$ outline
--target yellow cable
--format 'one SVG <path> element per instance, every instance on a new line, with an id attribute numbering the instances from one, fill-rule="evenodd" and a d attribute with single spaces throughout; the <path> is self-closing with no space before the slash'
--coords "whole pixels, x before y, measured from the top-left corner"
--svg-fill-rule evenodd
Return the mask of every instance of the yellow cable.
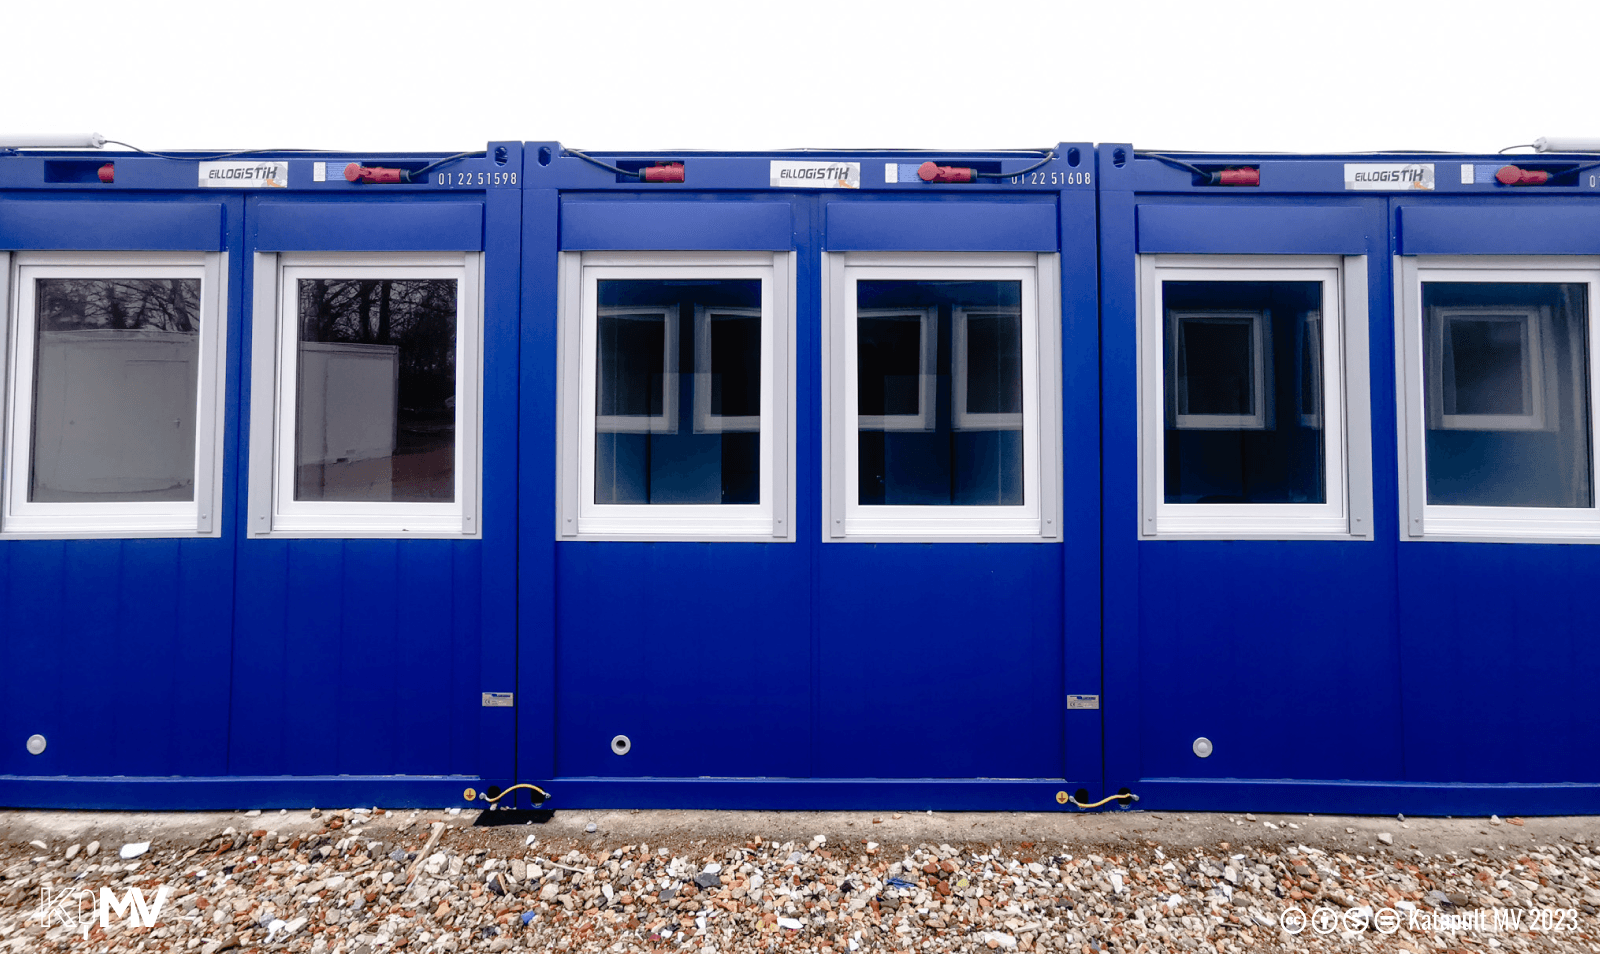
<path id="1" fill-rule="evenodd" d="M 1116 800 L 1125 799 L 1139 800 L 1139 796 L 1131 793 L 1126 794 L 1115 794 L 1095 802 L 1087 804 L 1081 803 L 1071 796 L 1067 798 L 1068 803 L 1073 805 L 1081 809 L 1090 809 L 1099 807 Z"/>
<path id="2" fill-rule="evenodd" d="M 491 798 L 486 792 L 479 796 L 493 805 L 510 793 L 519 789 L 527 789 L 538 794 L 541 802 L 549 800 L 550 796 L 547 792 L 538 786 L 527 783 L 521 783 L 504 789 L 500 794 Z"/>

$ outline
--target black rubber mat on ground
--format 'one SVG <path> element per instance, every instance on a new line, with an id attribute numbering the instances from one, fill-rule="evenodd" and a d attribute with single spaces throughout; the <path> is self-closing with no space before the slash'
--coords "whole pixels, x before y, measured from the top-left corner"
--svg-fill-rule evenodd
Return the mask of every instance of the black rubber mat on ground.
<path id="1" fill-rule="evenodd" d="M 528 810 L 511 810 L 481 811 L 473 823 L 473 827 L 503 826 L 529 824 L 544 824 L 552 818 L 555 812 L 549 809 L 530 809 Z"/>

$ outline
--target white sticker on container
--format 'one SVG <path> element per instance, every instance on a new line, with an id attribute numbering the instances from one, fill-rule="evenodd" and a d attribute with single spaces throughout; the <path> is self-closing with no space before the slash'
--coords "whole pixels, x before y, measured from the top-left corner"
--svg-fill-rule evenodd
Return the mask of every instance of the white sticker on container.
<path id="1" fill-rule="evenodd" d="M 313 182 L 326 182 L 326 175 L 327 163 L 322 161 L 313 162 Z"/>
<path id="2" fill-rule="evenodd" d="M 860 162 L 818 162 L 773 160 L 770 164 L 770 186 L 776 188 L 838 188 L 859 189 L 861 184 Z"/>
<path id="3" fill-rule="evenodd" d="M 1435 168 L 1433 163 L 1345 163 L 1344 168 L 1345 190 L 1376 191 L 1433 190 L 1435 185 Z"/>
<path id="4" fill-rule="evenodd" d="M 286 188 L 288 184 L 288 161 L 213 161 L 198 163 L 199 187 L 228 188 Z"/>
<path id="5" fill-rule="evenodd" d="M 1460 168 L 1460 180 L 1462 184 L 1474 184 L 1474 168 L 1473 164 L 1462 164 Z"/>
<path id="6" fill-rule="evenodd" d="M 890 184 L 896 184 L 899 180 L 898 178 L 899 164 L 890 162 L 885 164 L 885 183 Z"/>

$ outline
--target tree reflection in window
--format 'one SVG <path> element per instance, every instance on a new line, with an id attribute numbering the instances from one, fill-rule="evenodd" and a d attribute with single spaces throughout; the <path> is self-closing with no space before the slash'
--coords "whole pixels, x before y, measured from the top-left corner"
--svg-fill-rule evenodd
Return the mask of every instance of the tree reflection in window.
<path id="1" fill-rule="evenodd" d="M 296 500 L 400 502 L 449 502 L 455 495 L 457 282 L 449 279 L 383 279 L 309 279 L 298 282 L 300 355 L 297 389 Z"/>

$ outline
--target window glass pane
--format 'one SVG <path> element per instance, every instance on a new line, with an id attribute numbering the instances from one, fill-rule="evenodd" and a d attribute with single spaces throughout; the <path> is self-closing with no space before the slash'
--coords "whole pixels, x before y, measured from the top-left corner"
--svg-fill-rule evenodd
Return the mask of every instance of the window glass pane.
<path id="1" fill-rule="evenodd" d="M 1587 287 L 1580 283 L 1425 282 L 1423 288 L 1427 426 L 1426 443 L 1427 500 L 1430 504 L 1586 508 L 1593 505 L 1587 339 Z"/>
<path id="2" fill-rule="evenodd" d="M 455 499 L 457 283 L 454 279 L 302 279 L 298 284 L 300 338 L 296 404 L 296 499 L 305 501 L 450 502 Z"/>
<path id="3" fill-rule="evenodd" d="M 863 416 L 918 417 L 922 412 L 922 375 L 934 372 L 921 366 L 925 316 L 921 309 L 910 309 L 901 314 L 863 315 L 858 318 L 858 356 L 859 368 L 858 413 Z"/>
<path id="4" fill-rule="evenodd" d="M 200 279 L 41 279 L 36 283 L 37 323 L 29 500 L 39 502 L 193 501 L 194 495 L 199 338 Z"/>
<path id="5" fill-rule="evenodd" d="M 966 352 L 965 411 L 969 414 L 1022 414 L 1021 317 L 1018 309 L 1014 312 L 978 312 L 965 314 Z"/>
<path id="6" fill-rule="evenodd" d="M 859 504 L 864 505 L 1023 505 L 1021 283 L 1016 281 L 928 281 L 894 280 L 857 282 L 857 402 Z"/>
<path id="7" fill-rule="evenodd" d="M 594 501 L 599 504 L 756 504 L 760 502 L 761 284 L 759 280 L 603 280 L 598 282 L 595 478 Z"/>
<path id="8" fill-rule="evenodd" d="M 1254 416 L 1258 396 L 1255 392 L 1254 369 L 1257 358 L 1256 322 L 1250 318 L 1236 319 L 1183 315 L 1177 322 L 1177 351 L 1180 386 L 1178 393 L 1178 413 L 1185 415 L 1219 415 Z"/>
<path id="9" fill-rule="evenodd" d="M 719 417 L 758 417 L 760 410 L 760 344 L 761 322 L 759 314 L 751 315 L 709 308 L 704 329 L 710 338 L 710 369 L 700 368 L 696 371 L 705 377 L 709 390 L 710 414 Z"/>
<path id="10" fill-rule="evenodd" d="M 667 311 L 622 311 L 598 316 L 598 330 L 600 361 L 597 412 L 603 419 L 622 418 L 632 420 L 647 431 L 651 420 L 664 414 L 664 390 L 665 370 L 663 366 L 667 336 Z M 622 427 L 625 422 L 617 421 L 606 429 Z"/>
<path id="11" fill-rule="evenodd" d="M 1165 422 L 1164 437 L 1164 502 L 1169 503 L 1325 503 L 1325 450 L 1322 426 L 1322 283 L 1314 281 L 1243 282 L 1173 281 L 1163 282 Z"/>

